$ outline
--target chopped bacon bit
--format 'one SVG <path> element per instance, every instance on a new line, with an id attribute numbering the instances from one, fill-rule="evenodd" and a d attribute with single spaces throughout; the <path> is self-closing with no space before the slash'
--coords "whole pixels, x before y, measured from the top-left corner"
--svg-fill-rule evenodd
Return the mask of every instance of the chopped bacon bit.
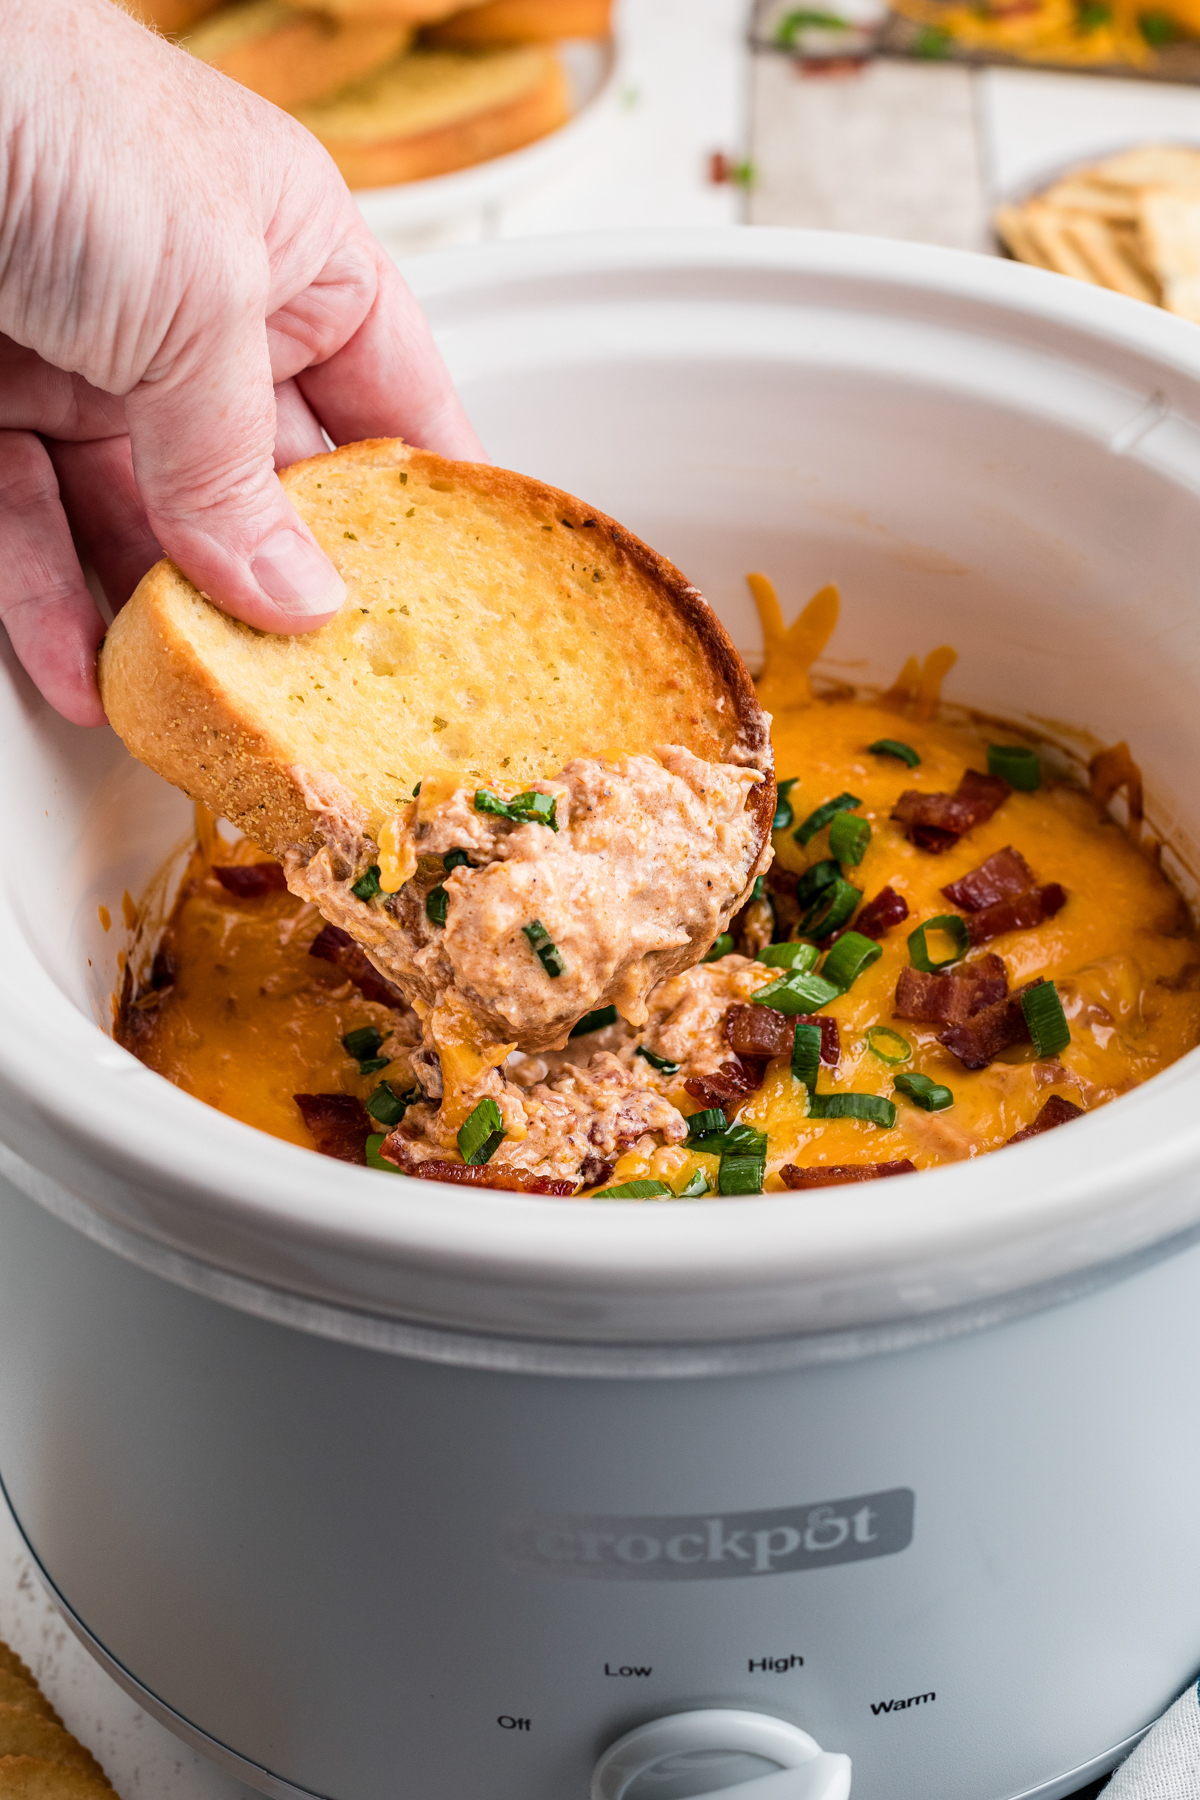
<path id="1" fill-rule="evenodd" d="M 905 1159 L 882 1163 L 837 1165 L 821 1165 L 802 1167 L 787 1163 L 778 1172 L 789 1190 L 801 1190 L 873 1180 L 916 1172 L 916 1165 L 910 1160 Z"/>
<path id="2" fill-rule="evenodd" d="M 379 1151 L 380 1156 L 394 1163 L 406 1175 L 452 1184 L 474 1186 L 480 1188 L 565 1197 L 570 1197 L 578 1191 L 579 1182 L 540 1176 L 524 1170 L 493 1163 L 473 1165 L 439 1159 L 417 1160 L 404 1155 L 407 1141 L 396 1131 L 384 1140 Z"/>
<path id="3" fill-rule="evenodd" d="M 212 872 L 226 891 L 240 898 L 258 898 L 270 893 L 287 891 L 287 885 L 283 869 L 277 862 L 262 862 L 248 865 L 214 866 Z"/>
<path id="4" fill-rule="evenodd" d="M 710 1075 L 688 1079 L 684 1084 L 685 1091 L 705 1108 L 722 1108 L 728 1113 L 750 1094 L 762 1086 L 766 1062 L 758 1059 L 745 1059 L 736 1054 Z"/>
<path id="5" fill-rule="evenodd" d="M 972 944 L 982 944 L 1008 931 L 1031 929 L 1055 915 L 1065 903 L 1067 895 L 1058 883 L 1051 883 L 1012 898 L 1003 900 L 970 916 L 967 922 Z"/>
<path id="6" fill-rule="evenodd" d="M 1030 1125 L 1019 1131 L 1005 1142 L 1010 1145 L 1021 1142 L 1082 1116 L 1085 1109 L 1056 1093 L 1048 1098 Z"/>
<path id="7" fill-rule="evenodd" d="M 336 965 L 362 993 L 366 999 L 399 1011 L 407 1010 L 407 1003 L 399 989 L 377 971 L 359 945 L 344 930 L 327 923 L 313 941 L 308 954 Z"/>
<path id="8" fill-rule="evenodd" d="M 726 1012 L 724 1022 L 725 1036 L 732 1049 L 740 1056 L 769 1059 L 790 1054 L 794 1039 L 795 1021 L 782 1013 L 766 1005 L 734 1004 Z"/>
<path id="9" fill-rule="evenodd" d="M 980 865 L 940 891 L 956 907 L 966 912 L 978 912 L 1000 901 L 1025 892 L 1035 884 L 1034 873 L 1022 855 L 1013 846 L 1006 846 L 989 857 Z"/>
<path id="10" fill-rule="evenodd" d="M 159 992 L 174 985 L 177 969 L 174 958 L 170 952 L 161 947 L 156 951 L 152 964 L 150 979 L 150 987 L 152 991 Z"/>
<path id="11" fill-rule="evenodd" d="M 893 1011 L 898 1018 L 921 1022 L 957 1024 L 1005 997 L 1008 991 L 1007 969 L 1000 957 L 990 954 L 961 965 L 952 972 L 928 973 L 910 967 L 903 970 L 897 982 Z"/>
<path id="12" fill-rule="evenodd" d="M 965 1021 L 952 1024 L 938 1036 L 938 1042 L 951 1051 L 968 1070 L 985 1068 L 1002 1051 L 1031 1038 L 1021 1003 L 1022 994 L 1042 983 L 1039 978 L 980 1011 Z"/>
<path id="13" fill-rule="evenodd" d="M 794 1022 L 798 1024 L 816 1024 L 821 1030 L 821 1043 L 820 1060 L 825 1066 L 836 1067 L 840 1060 L 840 1036 L 838 1020 L 826 1015 L 799 1015 Z"/>
<path id="14" fill-rule="evenodd" d="M 615 1161 L 607 1160 L 595 1155 L 588 1155 L 582 1162 L 580 1173 L 582 1184 L 586 1187 L 600 1187 L 610 1180 L 615 1170 Z"/>
<path id="15" fill-rule="evenodd" d="M 853 922 L 852 930 L 877 941 L 909 916 L 909 909 L 905 899 L 889 886 L 885 886 L 875 897 L 861 909 Z"/>
<path id="16" fill-rule="evenodd" d="M 324 1155 L 355 1164 L 366 1165 L 366 1140 L 372 1129 L 371 1122 L 361 1102 L 354 1096 L 343 1094 L 297 1094 L 293 1097 L 320 1152 Z"/>
<path id="17" fill-rule="evenodd" d="M 904 790 L 890 816 L 906 826 L 909 838 L 916 846 L 932 854 L 939 854 L 950 848 L 962 835 L 990 818 L 1012 791 L 1009 782 L 967 768 L 953 796 L 945 792 L 926 793 L 919 790 Z"/>

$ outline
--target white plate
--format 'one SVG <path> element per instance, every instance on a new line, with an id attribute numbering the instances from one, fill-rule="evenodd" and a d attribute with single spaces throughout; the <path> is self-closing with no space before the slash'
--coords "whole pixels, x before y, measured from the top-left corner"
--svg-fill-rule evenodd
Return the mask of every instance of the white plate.
<path id="1" fill-rule="evenodd" d="M 542 177 L 591 142 L 615 112 L 620 88 L 621 59 L 615 40 L 563 40 L 557 47 L 567 74 L 571 94 L 572 116 L 568 123 L 549 135 L 515 151 L 447 175 L 382 188 L 357 190 L 354 197 L 370 229 L 377 235 L 392 234 L 472 211 Z"/>

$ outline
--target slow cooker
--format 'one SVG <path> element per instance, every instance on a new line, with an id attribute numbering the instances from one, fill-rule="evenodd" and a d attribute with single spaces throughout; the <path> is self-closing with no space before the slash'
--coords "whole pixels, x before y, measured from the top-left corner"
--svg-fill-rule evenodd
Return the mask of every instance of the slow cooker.
<path id="1" fill-rule="evenodd" d="M 898 1183 L 670 1205 L 584 1204 L 457 1189 L 344 1166 L 260 1135 L 170 1087 L 111 1041 L 111 999 L 130 940 L 120 915 L 187 840 L 189 807 L 105 734 L 77 731 L 50 713 L 8 656 L 2 684 L 4 874 L 0 883 L 0 1473 L 21 1531 L 68 1621 L 117 1680 L 169 1726 L 264 1795 L 352 1800 L 931 1800 L 1054 1800 L 1109 1768 L 1200 1666 L 1200 1061 L 1197 1054 L 1063 1132 Z M 1162 312 L 1028 268 L 909 244 L 760 231 L 540 240 L 454 252 L 413 266 L 413 280 L 491 454 L 587 497 L 666 552 L 703 588 L 749 655 L 758 647 L 744 572 L 769 571 L 791 611 L 830 578 L 845 595 L 829 676 L 886 684 L 910 653 L 954 644 L 948 699 L 1028 726 L 1068 759 L 1125 738 L 1145 775 L 1148 823 L 1186 894 L 1200 862 L 1200 332 Z"/>

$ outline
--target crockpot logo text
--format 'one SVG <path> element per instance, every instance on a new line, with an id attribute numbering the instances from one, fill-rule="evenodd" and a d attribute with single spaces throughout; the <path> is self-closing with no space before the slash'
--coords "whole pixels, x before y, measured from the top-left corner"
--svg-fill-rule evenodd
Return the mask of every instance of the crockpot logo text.
<path id="1" fill-rule="evenodd" d="M 577 1577 L 625 1580 L 665 1580 L 758 1577 L 895 1554 L 908 1546 L 913 1536 L 914 1495 L 911 1489 L 900 1489 L 761 1512 L 716 1515 L 628 1517 L 535 1516 L 508 1520 L 504 1530 L 504 1559 L 511 1568 Z"/>

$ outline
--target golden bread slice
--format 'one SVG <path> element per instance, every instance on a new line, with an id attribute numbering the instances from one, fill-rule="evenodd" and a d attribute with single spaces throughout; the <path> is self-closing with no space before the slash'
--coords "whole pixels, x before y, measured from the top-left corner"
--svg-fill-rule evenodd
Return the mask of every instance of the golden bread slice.
<path id="1" fill-rule="evenodd" d="M 38 1757 L 23 1755 L 0 1756 L 0 1800 L 106 1800 L 113 1800 L 114 1791 L 102 1772 L 91 1771 Z"/>
<path id="2" fill-rule="evenodd" d="M 243 0 L 204 20 L 184 41 L 185 49 L 276 105 L 288 109 L 321 100 L 366 77 L 393 60 L 406 48 L 412 31 L 407 25 L 382 21 L 342 21 L 315 14 L 298 14 L 281 0 Z"/>
<path id="3" fill-rule="evenodd" d="M 0 1703 L 0 1766 L 7 1757 L 26 1757 L 72 1768 L 108 1786 L 103 1770 L 92 1754 L 55 1720 L 9 1703 Z"/>
<path id="4" fill-rule="evenodd" d="M 482 4 L 458 13 L 427 31 L 424 41 L 437 46 L 545 42 L 566 38 L 597 38 L 607 36 L 611 29 L 612 0 L 487 0 Z"/>
<path id="5" fill-rule="evenodd" d="M 61 1721 L 54 1709 L 33 1680 L 17 1674 L 4 1667 L 0 1672 L 0 1703 L 37 1713 L 61 1725 Z"/>
<path id="6" fill-rule="evenodd" d="M 22 1660 L 7 1644 L 0 1640 L 0 1670 L 36 1687 L 36 1680 L 30 1669 Z"/>
<path id="7" fill-rule="evenodd" d="M 296 116 L 324 144 L 351 188 L 376 187 L 435 177 L 514 151 L 559 128 L 570 116 L 569 94 L 563 69 L 553 51 L 541 46 L 525 45 L 479 50 L 418 50 L 398 59 L 370 79 L 322 104 L 296 109 Z"/>
<path id="8" fill-rule="evenodd" d="M 343 20 L 381 20 L 416 27 L 436 22 L 483 0 L 288 0 L 299 11 L 324 14 Z"/>

